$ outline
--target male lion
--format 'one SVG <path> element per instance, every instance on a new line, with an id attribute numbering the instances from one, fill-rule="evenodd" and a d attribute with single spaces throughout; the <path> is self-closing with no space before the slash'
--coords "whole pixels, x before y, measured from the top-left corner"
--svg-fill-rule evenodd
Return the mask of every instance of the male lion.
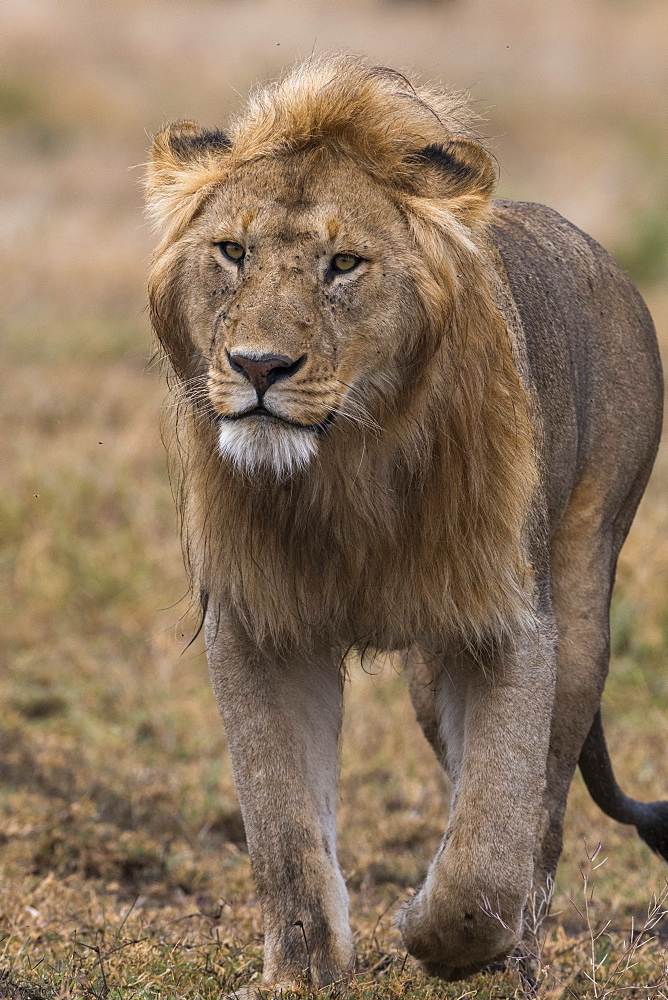
<path id="1" fill-rule="evenodd" d="M 349 973 L 354 963 L 346 890 L 336 859 L 335 792 L 343 687 L 341 661 L 351 647 L 402 651 L 417 717 L 454 786 L 451 820 L 424 884 L 398 917 L 405 944 L 431 974 L 454 979 L 488 964 L 514 948 L 529 891 L 548 891 L 559 856 L 567 792 L 578 761 L 593 797 L 608 814 L 637 828 L 650 847 L 668 858 L 668 802 L 642 804 L 624 796 L 613 778 L 598 713 L 609 659 L 609 604 L 617 556 L 648 478 L 658 442 L 663 392 L 653 324 L 638 293 L 602 247 L 554 212 L 540 205 L 490 201 L 496 173 L 459 98 L 411 85 L 403 76 L 348 55 L 311 59 L 253 97 L 224 134 L 183 121 L 156 137 L 147 182 L 149 207 L 163 233 L 150 273 L 151 320 L 172 371 L 175 394 L 173 452 L 180 468 L 183 529 L 194 591 L 201 599 L 212 682 L 226 729 L 254 876 L 266 924 L 264 982 L 270 987 L 328 983 Z"/>

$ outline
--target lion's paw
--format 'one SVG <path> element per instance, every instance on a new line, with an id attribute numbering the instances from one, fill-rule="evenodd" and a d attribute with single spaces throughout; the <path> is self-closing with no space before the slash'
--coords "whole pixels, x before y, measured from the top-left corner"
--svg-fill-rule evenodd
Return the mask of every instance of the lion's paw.
<path id="1" fill-rule="evenodd" d="M 447 907 L 441 900 L 438 907 L 431 905 L 428 895 L 422 890 L 402 907 L 396 921 L 406 948 L 412 956 L 419 960 L 426 974 L 446 980 L 459 980 L 504 959 L 517 946 L 517 935 L 508 926 L 474 905 L 469 908 Z"/>
<path id="2" fill-rule="evenodd" d="M 290 1000 L 303 994 L 303 988 L 294 982 L 290 983 L 278 983 L 273 985 L 255 984 L 237 988 L 225 995 L 224 1000 Z"/>

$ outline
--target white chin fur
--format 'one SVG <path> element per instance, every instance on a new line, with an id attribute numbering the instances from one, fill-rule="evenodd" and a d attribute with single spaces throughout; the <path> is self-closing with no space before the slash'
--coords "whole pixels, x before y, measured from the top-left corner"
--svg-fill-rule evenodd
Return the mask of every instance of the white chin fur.
<path id="1" fill-rule="evenodd" d="M 315 431 L 290 426 L 273 420 L 252 417 L 240 420 L 222 421 L 219 428 L 218 448 L 222 457 L 230 461 L 242 472 L 251 474 L 261 469 L 273 471 L 277 478 L 286 476 L 306 467 L 318 449 Z"/>

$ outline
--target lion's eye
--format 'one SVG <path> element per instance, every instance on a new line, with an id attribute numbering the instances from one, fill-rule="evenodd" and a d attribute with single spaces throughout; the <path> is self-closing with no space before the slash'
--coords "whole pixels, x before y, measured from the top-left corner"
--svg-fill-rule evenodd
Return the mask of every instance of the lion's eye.
<path id="1" fill-rule="evenodd" d="M 332 259 L 331 266 L 334 271 L 345 272 L 349 272 L 359 265 L 362 259 L 351 254 L 336 254 Z"/>
<path id="2" fill-rule="evenodd" d="M 246 252 L 243 246 L 235 242 L 229 241 L 225 241 L 218 244 L 223 254 L 229 259 L 236 263 L 238 263 L 243 260 Z"/>

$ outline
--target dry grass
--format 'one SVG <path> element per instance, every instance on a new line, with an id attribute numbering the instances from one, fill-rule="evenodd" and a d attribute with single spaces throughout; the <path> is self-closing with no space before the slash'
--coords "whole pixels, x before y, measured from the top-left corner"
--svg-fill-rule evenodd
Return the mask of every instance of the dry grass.
<path id="1" fill-rule="evenodd" d="M 668 351 L 665 198 L 668 159 L 661 100 L 668 87 L 664 49 L 668 9 L 664 4 L 566 0 L 558 5 L 458 0 L 441 4 L 358 2 L 337 15 L 331 4 L 248 0 L 244 5 L 185 0 L 82 4 L 69 0 L 5 0 L 0 59 L 0 116 L 4 131 L 0 169 L 0 266 L 3 274 L 0 460 L 5 488 L 0 498 L 2 661 L 0 680 L 0 997 L 216 997 L 260 974 L 261 928 L 221 726 L 216 714 L 200 647 L 185 648 L 182 595 L 185 587 L 173 510 L 157 428 L 163 390 L 147 361 L 150 349 L 143 307 L 145 262 L 151 240 L 141 222 L 136 177 L 126 169 L 143 159 L 146 135 L 168 117 L 193 116 L 215 125 L 238 103 L 234 91 L 312 48 L 346 44 L 394 65 L 413 64 L 458 86 L 472 85 L 487 107 L 507 193 L 549 202 L 615 249 L 643 284 Z M 397 902 L 419 882 L 447 821 L 445 782 L 413 721 L 402 679 L 389 664 L 374 677 L 355 671 L 348 694 L 341 781 L 341 857 L 351 890 L 361 973 L 342 993 L 351 997 L 524 997 L 527 987 L 516 968 L 446 987 L 422 977 L 402 951 L 391 918 Z M 571 795 L 564 857 L 536 973 L 544 997 L 666 996 L 666 919 L 640 932 L 654 891 L 661 893 L 667 870 L 634 835 L 600 815 L 577 778 Z M 611 748 L 623 786 L 646 799 L 668 794 L 668 442 L 623 555 L 615 600 L 613 668 L 604 703 Z M 584 846 L 602 840 L 609 860 L 594 872 Z"/>

